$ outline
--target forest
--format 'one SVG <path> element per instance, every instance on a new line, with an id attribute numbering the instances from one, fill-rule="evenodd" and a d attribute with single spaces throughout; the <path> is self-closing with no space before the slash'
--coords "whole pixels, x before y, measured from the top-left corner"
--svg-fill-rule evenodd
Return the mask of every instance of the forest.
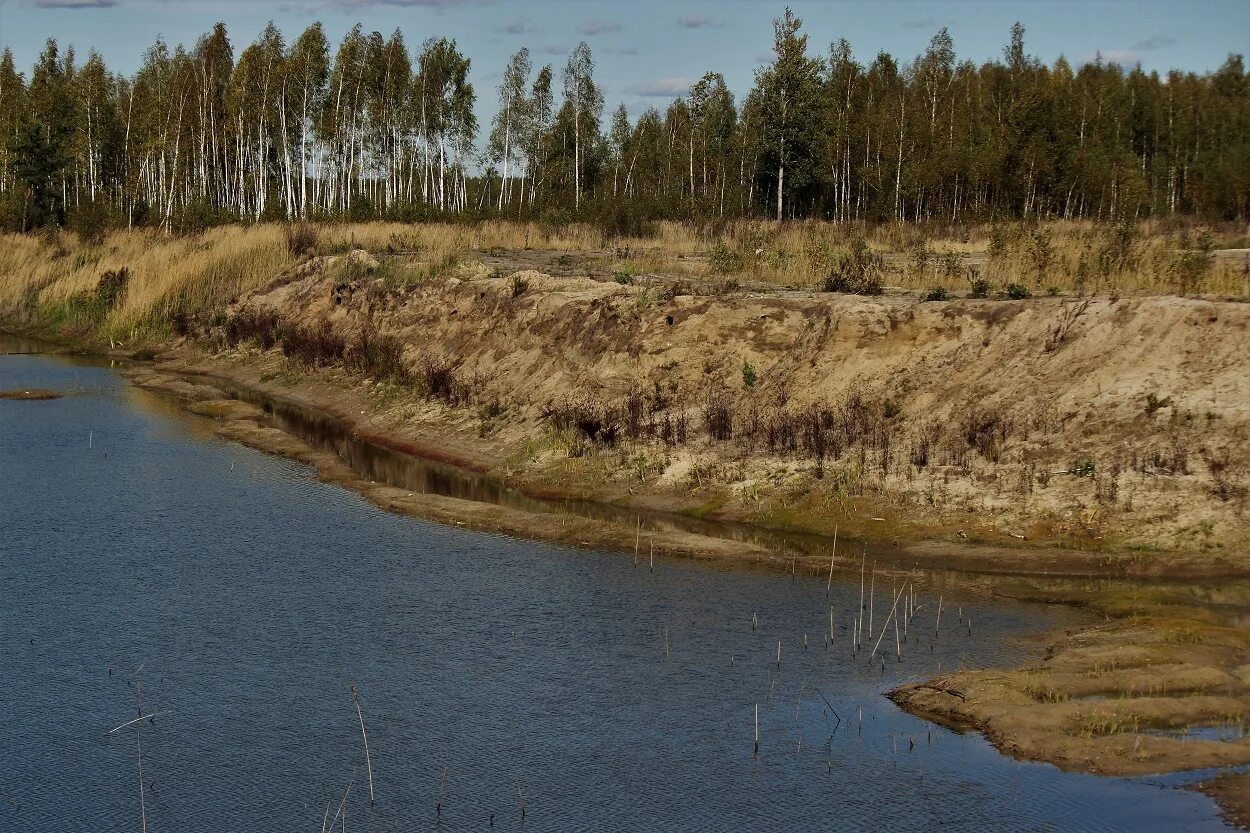
<path id="1" fill-rule="evenodd" d="M 280 220 L 577 219 L 636 234 L 640 224 L 657 219 L 767 218 L 869 223 L 1071 219 L 1120 222 L 1181 215 L 1212 221 L 1245 221 L 1250 215 L 1250 83 L 1242 56 L 1230 55 L 1215 73 L 1151 72 L 1096 60 L 1075 67 L 1061 57 L 1050 67 L 1026 52 L 1023 26 L 1015 24 L 1000 58 L 980 64 L 958 59 L 950 33 L 938 30 L 923 53 L 905 61 L 882 52 L 865 62 L 837 38 L 821 55 L 790 10 L 774 21 L 773 61 L 759 68 L 745 98 L 735 97 L 720 73 L 710 71 L 664 109 L 606 112 L 590 47 L 579 43 L 563 66 L 537 66 L 527 48 L 510 55 L 495 91 L 479 92 L 470 79 L 470 62 L 448 37 L 430 37 L 413 50 L 398 29 L 388 37 L 355 26 L 335 48 L 317 22 L 290 41 L 272 24 L 238 52 L 221 23 L 190 46 L 153 43 L 133 77 L 112 71 L 94 49 L 84 59 L 50 39 L 27 76 L 6 49 L 0 67 L 0 229 L 19 232 L 65 226 L 92 238 L 111 228 L 150 227 L 188 233 L 225 223 Z M 477 95 L 498 97 L 490 125 L 477 123 Z"/>

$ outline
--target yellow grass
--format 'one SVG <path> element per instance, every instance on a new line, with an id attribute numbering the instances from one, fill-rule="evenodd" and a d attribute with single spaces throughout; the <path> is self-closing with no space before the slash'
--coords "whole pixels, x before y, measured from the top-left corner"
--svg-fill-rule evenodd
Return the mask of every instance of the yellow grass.
<path id="1" fill-rule="evenodd" d="M 1178 291 L 1178 257 L 1197 231 L 1185 238 L 1154 223 L 1141 223 L 1117 242 L 1113 228 L 1085 222 L 967 227 L 942 237 L 919 226 L 862 227 L 813 222 L 779 225 L 762 221 L 695 224 L 665 221 L 651 224 L 648 236 L 618 238 L 587 224 L 550 225 L 505 220 L 472 224 L 356 223 L 318 226 L 315 254 L 334 254 L 361 247 L 378 255 L 396 254 L 435 268 L 486 251 L 543 250 L 584 254 L 619 271 L 729 280 L 747 279 L 788 286 L 818 287 L 858 237 L 884 258 L 884 283 L 921 291 L 939 285 L 955 291 L 967 289 L 971 277 L 986 277 L 998 289 L 1017 282 L 1040 294 L 1053 287 L 1066 293 L 1169 293 Z M 288 248 L 286 226 L 270 225 L 220 227 L 195 236 L 177 237 L 150 230 L 111 233 L 98 245 L 87 244 L 68 232 L 55 237 L 0 235 L 0 318 L 73 308 L 74 299 L 89 298 L 106 271 L 128 268 L 129 282 L 114 306 L 89 323 L 115 339 L 136 337 L 148 326 L 162 327 L 173 312 L 212 312 L 296 264 Z M 1241 254 L 1217 256 L 1197 292 L 1250 298 L 1250 259 Z M 1039 268 L 1038 247 L 1051 253 L 1043 268 Z"/>

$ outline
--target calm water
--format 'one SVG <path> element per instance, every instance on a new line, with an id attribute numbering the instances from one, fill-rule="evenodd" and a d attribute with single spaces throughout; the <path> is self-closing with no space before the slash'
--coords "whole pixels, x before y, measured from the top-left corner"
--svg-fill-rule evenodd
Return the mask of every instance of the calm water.
<path id="1" fill-rule="evenodd" d="M 944 623 L 962 606 L 974 632 L 944 626 L 941 640 L 931 639 L 933 605 L 920 613 L 902 662 L 873 665 L 850 657 L 850 625 L 859 583 L 835 584 L 832 600 L 820 582 L 658 560 L 654 574 L 621 555 L 582 552 L 443 527 L 382 513 L 348 490 L 318 483 L 309 468 L 213 439 L 212 425 L 126 384 L 110 370 L 36 356 L 0 356 L 0 389 L 39 385 L 74 394 L 53 402 L 0 402 L 0 831 L 134 831 L 140 825 L 135 731 L 107 732 L 136 715 L 134 680 L 141 680 L 144 714 L 166 709 L 140 735 L 149 831 L 312 831 L 348 788 L 348 830 L 490 830 L 570 830 L 1226 830 L 1208 799 L 1175 787 L 1176 779 L 1102 779 L 1004 759 L 979 737 L 954 734 L 900 713 L 880 692 L 941 667 L 1020 662 L 1039 649 L 1027 633 L 1075 620 L 1071 611 L 947 595 Z M 360 728 L 348 691 L 359 687 L 372 755 L 377 802 L 371 809 Z M 751 756 L 755 704 L 761 709 L 761 756 Z M 823 646 L 832 603 L 837 643 Z"/>

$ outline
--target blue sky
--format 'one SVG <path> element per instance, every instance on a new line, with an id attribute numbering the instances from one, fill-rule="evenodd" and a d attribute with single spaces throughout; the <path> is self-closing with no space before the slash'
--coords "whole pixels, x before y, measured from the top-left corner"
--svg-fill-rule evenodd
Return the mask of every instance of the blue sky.
<path id="1" fill-rule="evenodd" d="M 624 101 L 634 117 L 648 104 L 661 108 L 707 70 L 721 71 L 739 97 L 750 88 L 754 69 L 769 58 L 772 19 L 780 14 L 786 3 L 757 0 L 283 0 L 0 0 L 0 44 L 11 48 L 20 67 L 27 70 L 50 35 L 84 53 L 92 47 L 103 54 L 110 67 L 131 73 L 158 33 L 171 43 L 191 44 L 220 19 L 226 23 L 238 53 L 272 18 L 290 41 L 310 22 L 321 20 L 334 44 L 355 21 L 386 34 L 399 27 L 413 51 L 428 36 L 453 36 L 472 61 L 472 79 L 479 93 L 480 115 L 488 125 L 500 71 L 511 51 L 529 45 L 537 67 L 549 61 L 559 70 L 570 50 L 583 39 L 591 46 L 609 110 Z M 1049 63 L 1061 54 L 1077 65 L 1098 53 L 1123 63 L 1141 62 L 1146 69 L 1212 70 L 1232 52 L 1246 53 L 1250 47 L 1250 4 L 1233 0 L 1182 3 L 1165 0 L 1033 0 L 959 0 L 955 2 L 823 0 L 790 2 L 804 22 L 814 50 L 826 53 L 830 42 L 844 36 L 862 63 L 883 49 L 906 61 L 920 53 L 939 26 L 949 27 L 959 57 L 980 61 L 999 54 L 1014 20 L 1026 24 L 1026 49 Z"/>

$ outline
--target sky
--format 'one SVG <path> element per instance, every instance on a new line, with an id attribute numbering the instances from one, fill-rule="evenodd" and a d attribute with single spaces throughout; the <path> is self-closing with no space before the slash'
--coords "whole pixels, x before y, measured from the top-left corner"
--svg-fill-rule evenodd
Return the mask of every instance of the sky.
<path id="1" fill-rule="evenodd" d="M 750 88 L 755 70 L 770 59 L 773 19 L 784 11 L 782 0 L 342 0 L 0 0 L 0 46 L 11 48 L 18 66 L 27 72 L 49 36 L 85 55 L 91 48 L 101 53 L 110 68 L 130 74 L 138 67 L 142 53 L 160 34 L 169 43 L 191 45 L 216 22 L 225 22 L 238 54 L 272 19 L 290 42 L 311 22 L 322 21 L 333 46 L 355 22 L 388 35 L 398 27 L 414 55 L 426 37 L 453 37 L 471 61 L 471 77 L 479 96 L 479 121 L 489 125 L 501 70 L 511 52 L 528 45 L 536 68 L 548 62 L 558 71 L 577 42 L 587 41 L 596 60 L 596 79 L 603 89 L 608 112 L 623 102 L 635 118 L 646 106 L 664 107 L 706 71 L 720 71 L 740 100 Z M 1250 4 L 1242 0 L 1030 0 L 957 0 L 940 3 L 917 0 L 791 0 L 790 5 L 803 21 L 812 51 L 827 54 L 830 42 L 846 37 L 861 64 L 883 50 L 904 61 L 919 55 L 937 29 L 948 26 L 959 58 L 979 62 L 999 55 L 1015 20 L 1026 25 L 1025 50 L 1050 64 L 1062 54 L 1075 66 L 1097 55 L 1128 65 L 1139 62 L 1147 70 L 1215 70 L 1231 52 L 1250 53 Z"/>

